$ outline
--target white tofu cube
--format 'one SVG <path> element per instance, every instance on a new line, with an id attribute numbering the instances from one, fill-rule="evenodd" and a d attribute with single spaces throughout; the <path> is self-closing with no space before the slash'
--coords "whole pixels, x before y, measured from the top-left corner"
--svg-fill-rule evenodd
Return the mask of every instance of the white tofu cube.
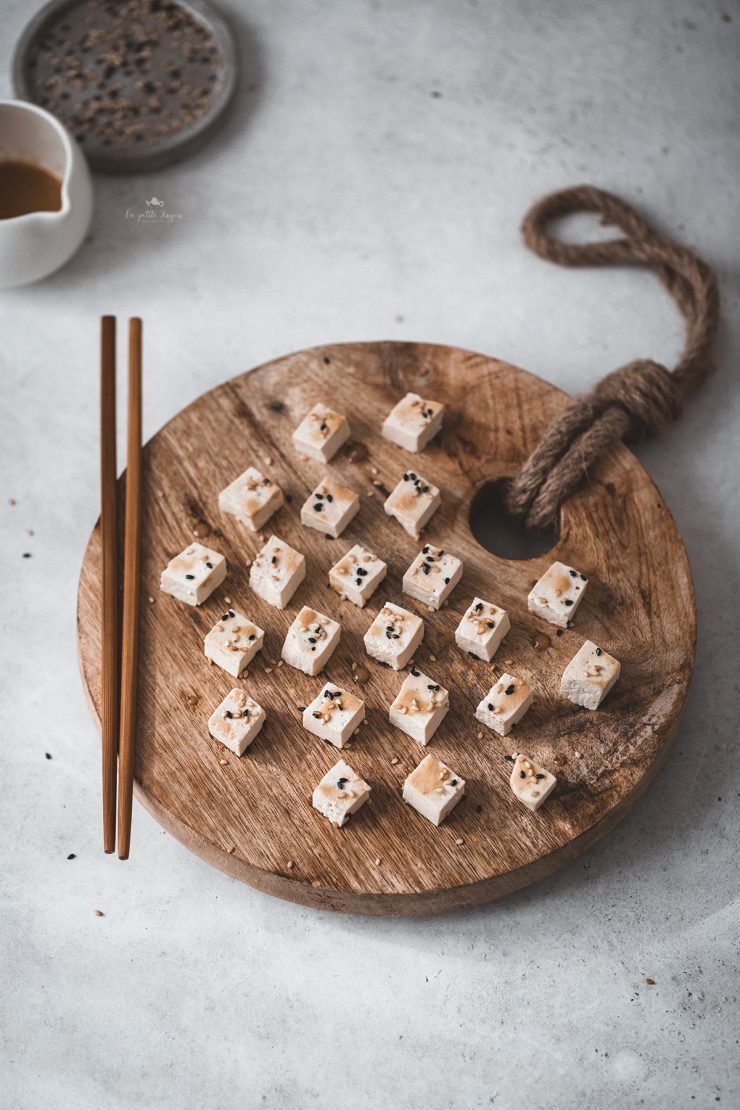
<path id="1" fill-rule="evenodd" d="M 413 471 L 407 471 L 386 500 L 383 506 L 386 514 L 395 517 L 407 533 L 418 540 L 421 531 L 441 504 L 440 490 Z"/>
<path id="2" fill-rule="evenodd" d="M 348 817 L 359 809 L 367 800 L 370 794 L 371 788 L 345 761 L 339 760 L 323 778 L 313 791 L 312 805 L 331 822 L 341 827 L 345 824 Z"/>
<path id="3" fill-rule="evenodd" d="M 276 536 L 272 535 L 253 561 L 250 571 L 249 583 L 252 590 L 265 601 L 279 609 L 284 609 L 306 576 L 306 564 L 305 557 Z"/>
<path id="4" fill-rule="evenodd" d="M 282 649 L 282 659 L 291 666 L 311 676 L 318 674 L 323 668 L 337 647 L 340 639 L 341 629 L 340 624 L 332 619 L 314 610 L 304 606 L 288 630 Z"/>
<path id="5" fill-rule="evenodd" d="M 387 575 L 387 564 L 372 552 L 356 543 L 329 571 L 329 584 L 338 594 L 359 607 L 363 607 Z"/>
<path id="6" fill-rule="evenodd" d="M 507 735 L 513 727 L 524 715 L 531 706 L 533 699 L 533 689 L 525 682 L 505 672 L 501 678 L 490 690 L 477 707 L 475 715 L 476 719 L 503 736 Z"/>
<path id="7" fill-rule="evenodd" d="M 227 567 L 225 557 L 195 541 L 178 555 L 171 560 L 161 575 L 160 589 L 186 604 L 197 606 L 204 602 L 225 579 Z"/>
<path id="8" fill-rule="evenodd" d="M 222 511 L 234 516 L 252 531 L 258 531 L 283 504 L 284 500 L 282 490 L 272 481 L 254 467 L 250 467 L 219 494 L 219 507 Z"/>
<path id="9" fill-rule="evenodd" d="M 402 586 L 403 592 L 425 604 L 432 610 L 438 610 L 462 578 L 463 564 L 459 558 L 427 542 L 404 574 Z"/>
<path id="10" fill-rule="evenodd" d="M 566 668 L 562 676 L 560 691 L 562 696 L 581 706 L 593 710 L 597 709 L 619 678 L 621 667 L 620 662 L 588 639 L 583 644 Z"/>
<path id="11" fill-rule="evenodd" d="M 332 458 L 349 437 L 350 427 L 345 417 L 319 402 L 307 414 L 293 433 L 293 445 L 298 452 L 316 460 L 326 463 Z"/>
<path id="12" fill-rule="evenodd" d="M 398 694 L 391 705 L 389 711 L 390 722 L 403 731 L 422 746 L 426 746 L 449 711 L 449 695 L 447 690 L 417 669 L 413 669 L 404 681 Z"/>
<path id="13" fill-rule="evenodd" d="M 338 537 L 361 508 L 359 498 L 353 490 L 331 479 L 325 479 L 316 488 L 303 505 L 301 511 L 301 523 L 333 538 Z"/>
<path id="14" fill-rule="evenodd" d="M 424 624 L 420 617 L 388 601 L 375 618 L 364 637 L 365 648 L 368 655 L 390 666 L 395 670 L 400 670 L 406 665 L 421 642 L 424 634 Z"/>
<path id="15" fill-rule="evenodd" d="M 561 562 L 555 561 L 538 581 L 528 595 L 528 610 L 553 624 L 565 628 L 574 617 L 585 592 L 588 581 L 585 575 Z"/>
<path id="16" fill-rule="evenodd" d="M 505 610 L 476 596 L 454 632 L 457 645 L 469 653 L 485 661 L 490 662 L 498 649 L 504 637 L 510 629 L 510 618 Z"/>
<path id="17" fill-rule="evenodd" d="M 410 392 L 393 407 L 382 427 L 382 436 L 411 452 L 420 452 L 441 428 L 445 405 L 439 402 L 426 400 L 415 393 Z"/>
<path id="18" fill-rule="evenodd" d="M 556 777 L 521 754 L 516 758 L 510 779 L 511 788 L 515 796 L 531 811 L 536 811 L 552 792 L 556 785 L 557 781 Z"/>
<path id="19" fill-rule="evenodd" d="M 365 717 L 365 707 L 364 702 L 351 693 L 327 681 L 322 687 L 320 694 L 307 706 L 303 713 L 303 726 L 309 732 L 341 749 L 346 744 Z"/>
<path id="20" fill-rule="evenodd" d="M 204 638 L 205 656 L 234 677 L 239 677 L 263 645 L 265 632 L 239 612 L 229 608 Z"/>
<path id="21" fill-rule="evenodd" d="M 465 794 L 465 780 L 458 776 L 445 764 L 429 753 L 406 779 L 403 786 L 403 799 L 434 825 L 438 827 Z"/>
<path id="22" fill-rule="evenodd" d="M 266 716 L 264 709 L 241 689 L 237 688 L 231 691 L 209 718 L 208 725 L 210 735 L 223 744 L 238 756 L 242 755 L 259 733 L 264 723 Z"/>

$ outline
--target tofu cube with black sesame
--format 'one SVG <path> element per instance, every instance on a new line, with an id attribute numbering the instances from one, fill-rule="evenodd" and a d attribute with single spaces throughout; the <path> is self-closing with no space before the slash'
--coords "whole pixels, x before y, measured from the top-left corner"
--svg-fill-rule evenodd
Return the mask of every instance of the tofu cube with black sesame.
<path id="1" fill-rule="evenodd" d="M 219 494 L 219 507 L 222 511 L 234 516 L 252 531 L 258 531 L 283 504 L 284 500 L 282 491 L 279 486 L 254 467 L 250 467 Z"/>
<path id="2" fill-rule="evenodd" d="M 463 572 L 463 563 L 459 558 L 444 550 L 427 543 L 423 547 L 405 573 L 402 584 L 403 592 L 426 605 L 431 610 L 439 610 L 461 579 Z"/>
<path id="3" fill-rule="evenodd" d="M 319 401 L 307 414 L 295 430 L 292 437 L 294 446 L 298 452 L 318 461 L 326 463 L 332 458 L 349 437 L 350 427 L 345 417 Z"/>
<path id="4" fill-rule="evenodd" d="M 327 773 L 313 791 L 312 805 L 316 809 L 332 823 L 342 828 L 350 815 L 358 811 L 370 796 L 371 788 L 344 760 L 340 760 Z"/>
<path id="5" fill-rule="evenodd" d="M 301 507 L 301 523 L 333 538 L 338 537 L 358 512 L 360 507 L 359 497 L 353 490 L 331 479 L 325 479 L 316 488 Z"/>
<path id="6" fill-rule="evenodd" d="M 507 735 L 520 720 L 531 706 L 533 699 L 533 690 L 526 682 L 505 672 L 501 678 L 489 691 L 476 708 L 475 718 L 494 731 L 503 736 Z"/>
<path id="7" fill-rule="evenodd" d="M 160 589 L 181 601 L 192 606 L 201 605 L 226 578 L 227 565 L 224 556 L 195 541 L 171 560 L 160 576 Z"/>
<path id="8" fill-rule="evenodd" d="M 326 681 L 318 695 L 306 708 L 303 713 L 303 726 L 309 732 L 341 749 L 350 739 L 365 717 L 365 703 L 350 692 Z"/>
<path id="9" fill-rule="evenodd" d="M 338 645 L 341 633 L 341 626 L 337 621 L 308 607 L 304 606 L 288 630 L 282 649 L 282 659 L 291 666 L 311 676 L 318 674 L 326 664 Z"/>
<path id="10" fill-rule="evenodd" d="M 461 800 L 465 792 L 465 781 L 445 764 L 429 753 L 405 780 L 402 793 L 404 800 L 435 826 L 439 826 L 452 810 Z"/>
<path id="11" fill-rule="evenodd" d="M 421 532 L 441 504 L 441 497 L 439 489 L 414 471 L 406 471 L 384 503 L 384 512 L 395 518 L 409 535 L 418 539 Z"/>
<path id="12" fill-rule="evenodd" d="M 516 757 L 510 778 L 510 785 L 513 793 L 530 811 L 536 811 L 553 791 L 557 782 L 556 777 L 521 754 Z"/>
<path id="13" fill-rule="evenodd" d="M 406 666 L 421 642 L 424 634 L 424 623 L 420 617 L 390 602 L 386 602 L 373 621 L 364 637 L 364 643 L 367 654 L 390 666 L 395 670 L 399 670 Z"/>
<path id="14" fill-rule="evenodd" d="M 237 756 L 241 756 L 254 740 L 261 730 L 266 718 L 265 710 L 241 689 L 237 688 L 231 690 L 208 720 L 209 733 L 215 739 L 223 744 Z"/>
<path id="15" fill-rule="evenodd" d="M 541 577 L 528 595 L 528 610 L 557 626 L 564 628 L 572 621 L 584 595 L 588 582 L 585 575 L 573 568 L 556 560 Z"/>
<path id="16" fill-rule="evenodd" d="M 456 629 L 455 639 L 458 646 L 478 658 L 488 662 L 492 660 L 503 639 L 510 629 L 510 621 L 507 611 L 479 597 L 475 597 Z"/>
<path id="17" fill-rule="evenodd" d="M 342 597 L 359 607 L 363 607 L 387 575 L 387 564 L 372 552 L 357 543 L 329 571 L 329 586 Z"/>
<path id="18" fill-rule="evenodd" d="M 204 648 L 206 657 L 234 677 L 239 677 L 263 645 L 265 632 L 242 614 L 233 609 L 229 609 L 224 613 L 205 637 Z"/>
<path id="19" fill-rule="evenodd" d="M 449 711 L 449 692 L 428 676 L 414 668 L 403 682 L 398 694 L 389 708 L 389 721 L 403 731 L 422 746 L 426 746 L 429 742 Z"/>
<path id="20" fill-rule="evenodd" d="M 597 709 L 619 678 L 621 670 L 620 662 L 591 641 L 586 640 L 566 668 L 562 676 L 560 690 L 562 696 L 579 705 L 592 710 Z"/>
<path id="21" fill-rule="evenodd" d="M 249 583 L 252 590 L 265 601 L 279 609 L 285 608 L 306 576 L 306 561 L 304 556 L 273 534 L 255 558 L 250 569 Z"/>
<path id="22" fill-rule="evenodd" d="M 439 402 L 424 399 L 416 393 L 410 391 L 394 407 L 384 421 L 381 434 L 387 439 L 408 451 L 415 453 L 421 451 L 440 430 L 445 406 Z"/>

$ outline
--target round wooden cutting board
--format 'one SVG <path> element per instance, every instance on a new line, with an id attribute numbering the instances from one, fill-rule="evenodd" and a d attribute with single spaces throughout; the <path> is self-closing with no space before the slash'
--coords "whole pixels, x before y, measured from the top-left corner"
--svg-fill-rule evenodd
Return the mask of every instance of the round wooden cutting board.
<path id="1" fill-rule="evenodd" d="M 167 424 L 144 448 L 142 585 L 136 795 L 162 825 L 198 855 L 262 891 L 314 907 L 367 914 L 421 914 L 485 902 L 554 873 L 617 824 L 647 787 L 665 756 L 690 682 L 694 656 L 695 605 L 688 559 L 671 516 L 644 468 L 620 445 L 592 469 L 589 481 L 562 509 L 558 536 L 551 549 L 537 558 L 510 562 L 479 545 L 470 527 L 471 503 L 487 482 L 515 473 L 552 417 L 569 402 L 563 393 L 529 373 L 482 355 L 443 346 L 379 341 L 300 351 L 239 376 L 199 398 Z M 416 664 L 450 691 L 451 711 L 427 748 L 467 781 L 467 796 L 437 829 L 402 801 L 401 784 L 426 752 L 388 722 L 388 708 L 405 677 L 365 657 L 362 637 L 386 599 L 421 613 L 426 631 Z M 308 577 L 283 613 L 264 603 L 248 589 L 249 564 L 262 540 L 218 508 L 218 492 L 252 463 L 275 480 L 291 498 L 262 532 L 265 539 L 273 532 L 306 555 Z M 409 466 L 441 488 L 443 500 L 424 537 L 464 559 L 464 576 L 444 609 L 432 614 L 401 593 L 401 578 L 420 546 L 383 512 L 384 498 Z M 192 608 L 158 591 L 161 569 L 193 539 L 195 527 L 228 560 L 227 580 L 202 607 Z M 367 702 L 367 723 L 342 753 L 302 730 L 300 709 L 317 695 L 325 678 L 351 689 Z M 278 662 L 285 631 L 304 603 L 342 622 L 341 643 L 322 676 L 313 679 Z M 79 588 L 78 635 L 83 677 L 94 713 L 100 718 L 100 533 L 96 526 L 86 551 Z M 559 697 L 561 671 L 587 637 L 622 660 L 621 679 L 598 711 L 582 709 Z M 230 604 L 266 629 L 265 647 L 240 681 L 208 663 L 203 654 L 203 637 Z M 591 580 L 572 627 L 563 633 L 527 612 L 527 592 L 554 558 L 575 566 Z M 448 405 L 442 434 L 421 454 L 411 455 L 380 437 L 381 420 L 408 389 Z M 332 541 L 300 524 L 300 506 L 327 470 L 361 493 L 361 510 L 341 538 Z M 244 687 L 267 711 L 267 724 L 241 759 L 209 737 L 206 719 L 234 684 Z M 363 610 L 341 599 L 328 587 L 327 571 L 354 542 L 363 542 L 389 563 L 389 576 Z M 476 593 L 507 609 L 513 625 L 492 664 L 473 659 L 455 646 L 454 629 Z M 311 790 L 341 756 L 373 787 L 370 801 L 339 830 L 310 806 Z M 322 400 L 348 416 L 353 437 L 328 466 L 298 456 L 290 434 L 313 403 Z M 505 669 L 534 686 L 535 704 L 508 738 L 500 737 L 474 721 L 475 706 Z M 538 813 L 531 813 L 510 793 L 508 753 L 522 751 L 557 775 L 557 789 Z M 352 662 L 367 666 L 371 676 L 363 687 L 353 681 Z"/>

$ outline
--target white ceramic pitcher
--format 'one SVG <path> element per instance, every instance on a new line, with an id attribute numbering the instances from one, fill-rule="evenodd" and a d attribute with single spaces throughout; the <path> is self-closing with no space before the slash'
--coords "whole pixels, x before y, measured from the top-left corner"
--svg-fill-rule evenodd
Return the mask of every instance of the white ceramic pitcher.
<path id="1" fill-rule="evenodd" d="M 39 280 L 61 267 L 78 249 L 89 227 L 93 204 L 92 183 L 85 158 L 73 137 L 57 119 L 42 108 L 25 101 L 0 99 L 0 161 L 24 161 L 46 170 L 61 179 L 61 208 L 57 211 L 33 211 L 23 215 L 0 220 L 0 288 L 7 288 Z"/>

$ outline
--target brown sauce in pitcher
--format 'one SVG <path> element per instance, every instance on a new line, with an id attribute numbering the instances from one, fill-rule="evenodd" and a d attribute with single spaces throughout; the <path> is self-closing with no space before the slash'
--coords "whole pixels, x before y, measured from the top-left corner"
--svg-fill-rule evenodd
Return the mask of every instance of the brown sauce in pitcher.
<path id="1" fill-rule="evenodd" d="M 43 168 L 21 161 L 0 161 L 0 219 L 8 219 L 39 211 L 59 211 L 62 206 L 61 194 L 62 182 L 58 177 Z"/>

